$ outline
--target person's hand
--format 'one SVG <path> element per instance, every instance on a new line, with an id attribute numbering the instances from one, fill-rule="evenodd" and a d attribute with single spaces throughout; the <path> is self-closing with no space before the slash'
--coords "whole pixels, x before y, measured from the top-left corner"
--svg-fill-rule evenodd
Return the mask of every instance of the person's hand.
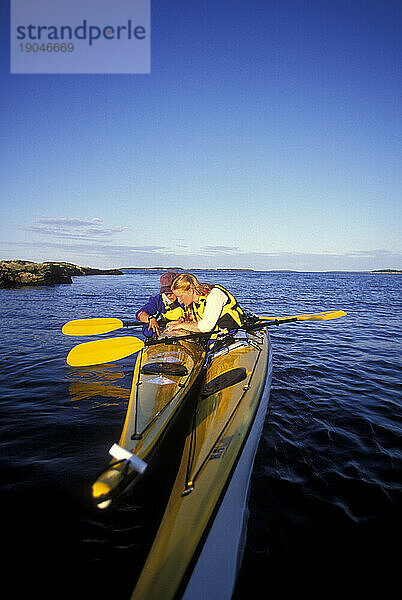
<path id="1" fill-rule="evenodd" d="M 166 326 L 165 331 L 173 331 L 182 328 L 183 319 L 178 319 L 180 320 L 169 322 Z"/>
<path id="2" fill-rule="evenodd" d="M 148 323 L 148 328 L 154 332 L 152 333 L 154 333 L 159 336 L 160 334 L 160 329 L 156 318 L 154 317 L 150 317 Z"/>

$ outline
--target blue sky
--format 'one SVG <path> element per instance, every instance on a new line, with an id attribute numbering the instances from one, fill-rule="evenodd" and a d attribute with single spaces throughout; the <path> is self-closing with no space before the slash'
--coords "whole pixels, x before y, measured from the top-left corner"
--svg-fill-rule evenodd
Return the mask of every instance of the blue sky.
<path id="1" fill-rule="evenodd" d="M 389 1 L 213 0 L 152 0 L 151 75 L 10 75 L 9 37 L 2 35 L 0 66 L 0 190 L 1 196 L 0 259 L 60 260 L 98 267 L 163 266 L 314 270 L 360 270 L 401 267 L 401 4 Z M 2 2 L 1 22 L 9 24 L 9 8 Z"/>

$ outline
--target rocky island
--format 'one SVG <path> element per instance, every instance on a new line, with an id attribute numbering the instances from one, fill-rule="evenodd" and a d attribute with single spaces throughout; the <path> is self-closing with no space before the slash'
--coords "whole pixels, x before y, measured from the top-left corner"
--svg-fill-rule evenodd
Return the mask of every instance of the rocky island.
<path id="1" fill-rule="evenodd" d="M 50 262 L 36 263 L 31 261 L 19 260 L 8 260 L 6 261 L 0 261 L 0 288 L 13 288 L 25 286 L 35 286 L 61 284 L 72 284 L 72 276 L 101 275 L 123 275 L 122 271 L 115 269 L 106 270 L 96 269 L 89 267 L 82 267 L 74 264 L 63 262 Z"/>

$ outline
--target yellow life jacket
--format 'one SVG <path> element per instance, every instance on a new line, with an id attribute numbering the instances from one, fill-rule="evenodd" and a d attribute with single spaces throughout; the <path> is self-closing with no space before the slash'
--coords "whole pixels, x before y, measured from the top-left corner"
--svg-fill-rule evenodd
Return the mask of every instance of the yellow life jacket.
<path id="1" fill-rule="evenodd" d="M 165 311 L 160 317 L 164 318 L 169 321 L 177 320 L 182 317 L 183 319 L 185 316 L 184 310 L 177 299 L 173 303 L 168 303 L 162 294 L 162 300 L 164 305 Z"/>
<path id="2" fill-rule="evenodd" d="M 228 291 L 220 285 L 213 286 L 221 290 L 228 298 L 227 302 L 223 307 L 222 311 L 219 317 L 214 330 L 221 329 L 234 329 L 243 325 L 245 321 L 244 313 L 234 296 Z M 207 299 L 206 295 L 199 298 L 198 302 L 193 302 L 188 306 L 185 307 L 186 320 L 195 321 L 199 321 L 203 318 Z"/>
<path id="3" fill-rule="evenodd" d="M 205 307 L 208 296 L 202 295 L 197 302 L 192 301 L 190 305 L 184 307 L 185 315 L 185 321 L 200 321 L 203 317 L 205 311 Z"/>

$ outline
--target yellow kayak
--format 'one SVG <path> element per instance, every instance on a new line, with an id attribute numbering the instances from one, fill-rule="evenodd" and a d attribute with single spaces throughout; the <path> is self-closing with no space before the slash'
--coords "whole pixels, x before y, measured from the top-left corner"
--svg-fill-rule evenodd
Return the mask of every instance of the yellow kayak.
<path id="1" fill-rule="evenodd" d="M 191 427 L 188 432 L 176 478 L 156 536 L 132 595 L 132 600 L 229 600 L 232 595 L 241 558 L 242 543 L 244 539 L 246 507 L 251 472 L 267 409 L 272 375 L 272 353 L 268 334 L 265 330 L 252 333 L 240 332 L 228 340 L 228 345 L 216 350 L 208 359 L 204 380 L 199 391 Z"/>
<path id="2" fill-rule="evenodd" d="M 149 471 L 149 465 L 158 461 L 158 456 L 162 457 L 167 447 L 180 442 L 180 436 L 176 435 L 181 422 L 184 427 L 183 443 L 193 409 L 191 404 L 196 398 L 194 387 L 200 378 L 206 357 L 206 343 L 198 338 L 194 340 L 176 340 L 173 335 L 171 340 L 161 344 L 145 346 L 138 355 L 135 365 L 131 393 L 123 430 L 118 444 L 114 445 L 110 452 L 115 458 L 97 479 L 92 487 L 93 500 L 99 508 L 107 508 L 113 500 L 129 490 L 137 480 Z"/>

